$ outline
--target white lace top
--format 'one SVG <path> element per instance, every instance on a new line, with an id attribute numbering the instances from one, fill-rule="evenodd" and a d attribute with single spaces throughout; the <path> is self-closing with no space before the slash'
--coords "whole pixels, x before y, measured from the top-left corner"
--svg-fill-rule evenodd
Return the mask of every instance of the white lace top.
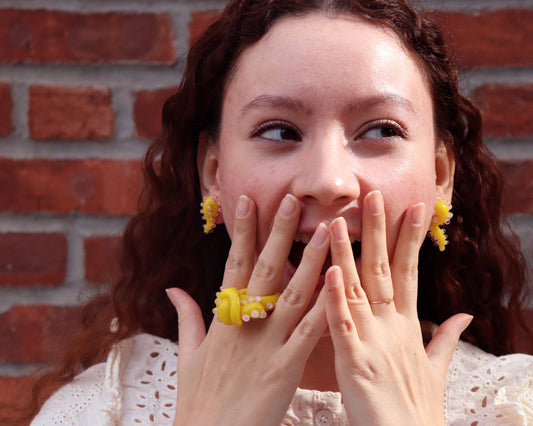
<path id="1" fill-rule="evenodd" d="M 172 425 L 175 409 L 177 386 L 176 370 L 178 347 L 174 342 L 147 334 L 141 334 L 121 342 L 113 347 L 106 362 L 92 366 L 56 392 L 44 405 L 31 425 L 59 425 Z M 484 352 L 468 343 L 460 342 L 449 368 L 446 390 L 446 410 L 447 424 L 475 426 L 488 425 L 533 425 L 533 357 L 521 354 L 498 357 Z M 312 425 L 323 426 L 348 424 L 341 401 L 340 393 L 298 389 L 283 421 L 282 425 Z"/>

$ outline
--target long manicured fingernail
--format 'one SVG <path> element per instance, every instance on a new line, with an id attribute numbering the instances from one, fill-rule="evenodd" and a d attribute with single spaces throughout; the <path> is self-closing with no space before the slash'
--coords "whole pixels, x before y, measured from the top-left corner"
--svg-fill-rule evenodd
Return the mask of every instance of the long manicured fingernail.
<path id="1" fill-rule="evenodd" d="M 241 219 L 247 217 L 250 211 L 250 200 L 247 196 L 243 195 L 241 195 L 238 200 L 236 208 L 236 217 Z"/>
<path id="2" fill-rule="evenodd" d="M 367 205 L 371 214 L 374 215 L 379 215 L 383 213 L 384 207 L 383 198 L 381 193 L 378 189 L 367 194 Z"/>
<path id="3" fill-rule="evenodd" d="M 423 222 L 424 222 L 425 210 L 425 205 L 424 203 L 420 203 L 416 205 L 415 205 L 412 211 L 411 216 L 411 222 L 413 226 L 418 227 L 422 226 Z"/>
<path id="4" fill-rule="evenodd" d="M 347 231 L 345 219 L 343 217 L 339 217 L 332 221 L 330 227 L 334 237 L 336 241 L 340 242 L 345 241 L 348 237 L 348 233 Z"/>
<path id="5" fill-rule="evenodd" d="M 295 213 L 297 205 L 297 199 L 293 196 L 289 194 L 287 194 L 282 201 L 279 211 L 280 216 L 287 218 L 290 218 Z"/>
<path id="6" fill-rule="evenodd" d="M 315 247 L 320 247 L 326 242 L 328 234 L 328 231 L 326 226 L 324 223 L 320 223 L 312 237 L 310 241 L 310 244 Z"/>

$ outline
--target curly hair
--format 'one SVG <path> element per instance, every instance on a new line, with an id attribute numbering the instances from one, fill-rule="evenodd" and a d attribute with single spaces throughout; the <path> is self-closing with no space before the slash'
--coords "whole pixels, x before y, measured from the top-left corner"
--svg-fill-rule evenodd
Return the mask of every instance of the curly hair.
<path id="1" fill-rule="evenodd" d="M 163 290 L 176 285 L 190 293 L 201 307 L 207 325 L 211 320 L 212 299 L 221 282 L 230 242 L 226 229 L 221 225 L 209 236 L 203 235 L 198 208 L 201 199 L 196 157 L 199 135 L 205 131 L 217 137 L 224 94 L 242 52 L 262 38 L 276 21 L 286 16 L 304 16 L 311 13 L 323 13 L 329 15 L 355 15 L 370 23 L 393 31 L 423 71 L 433 99 L 436 136 L 452 148 L 457 162 L 453 197 L 454 219 L 449 226 L 450 244 L 443 254 L 426 241 L 420 253 L 418 310 L 420 318 L 439 323 L 456 312 L 466 312 L 475 316 L 463 338 L 489 352 L 500 354 L 511 352 L 516 324 L 526 328 L 521 312 L 527 288 L 525 263 L 513 234 L 509 232 L 501 210 L 502 176 L 496 161 L 482 142 L 481 119 L 478 109 L 458 91 L 457 72 L 449 57 L 440 31 L 430 18 L 415 11 L 406 0 L 232 0 L 190 49 L 184 74 L 177 92 L 166 101 L 163 109 L 161 134 L 148 149 L 144 161 L 145 188 L 140 200 L 138 213 L 131 219 L 124 232 L 121 253 L 121 275 L 108 292 L 90 301 L 83 309 L 83 328 L 55 369 L 39 379 L 33 393 L 33 404 L 26 410 L 27 418 L 32 417 L 51 392 L 89 366 L 103 360 L 113 343 L 141 331 L 174 340 L 178 339 L 176 313 Z M 113 318 L 118 318 L 118 330 L 112 333 L 109 326 Z"/>

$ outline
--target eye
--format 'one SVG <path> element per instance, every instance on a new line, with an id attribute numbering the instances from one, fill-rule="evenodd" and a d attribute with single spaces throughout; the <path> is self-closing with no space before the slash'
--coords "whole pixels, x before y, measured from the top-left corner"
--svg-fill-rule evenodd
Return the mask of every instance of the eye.
<path id="1" fill-rule="evenodd" d="M 268 122 L 261 125 L 252 133 L 252 137 L 258 137 L 269 140 L 278 141 L 301 141 L 301 138 L 298 132 L 294 127 L 287 123 L 280 121 L 271 121 L 273 122 Z"/>
<path id="2" fill-rule="evenodd" d="M 405 130 L 397 123 L 393 121 L 389 120 L 383 120 L 378 122 L 372 123 L 367 127 L 361 135 L 361 138 L 368 139 L 391 138 L 395 137 L 399 137 L 404 138 L 406 134 Z"/>

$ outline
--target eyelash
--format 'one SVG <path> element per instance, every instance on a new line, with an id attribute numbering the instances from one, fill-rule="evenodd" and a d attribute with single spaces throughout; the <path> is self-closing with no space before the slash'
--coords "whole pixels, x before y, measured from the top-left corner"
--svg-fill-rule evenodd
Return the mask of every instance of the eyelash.
<path id="1" fill-rule="evenodd" d="M 372 130 L 380 129 L 384 129 L 393 130 L 396 134 L 392 136 L 386 137 L 384 138 L 398 137 L 403 138 L 407 138 L 407 131 L 405 127 L 390 119 L 384 120 L 378 120 L 377 122 L 373 122 L 364 127 L 363 130 L 359 132 L 361 136 L 368 132 Z"/>
<path id="2" fill-rule="evenodd" d="M 298 139 L 301 140 L 300 133 L 297 128 L 290 124 L 284 121 L 278 120 L 272 120 L 274 121 L 269 121 L 261 124 L 251 132 L 250 137 L 260 137 L 261 133 L 269 130 L 280 129 L 290 130 L 291 131 L 298 135 Z"/>
<path id="3" fill-rule="evenodd" d="M 395 121 L 388 119 L 383 119 L 368 124 L 356 135 L 356 139 L 360 137 L 371 130 L 384 129 L 392 130 L 397 134 L 390 136 L 384 136 L 385 139 L 394 137 L 407 138 L 408 134 L 406 127 L 401 125 Z M 261 124 L 251 132 L 250 137 L 260 137 L 262 133 L 269 130 L 282 129 L 291 131 L 298 135 L 298 140 L 301 140 L 300 133 L 294 126 L 284 121 L 278 120 L 273 120 Z M 367 139 L 374 139 L 376 138 L 370 137 Z"/>

